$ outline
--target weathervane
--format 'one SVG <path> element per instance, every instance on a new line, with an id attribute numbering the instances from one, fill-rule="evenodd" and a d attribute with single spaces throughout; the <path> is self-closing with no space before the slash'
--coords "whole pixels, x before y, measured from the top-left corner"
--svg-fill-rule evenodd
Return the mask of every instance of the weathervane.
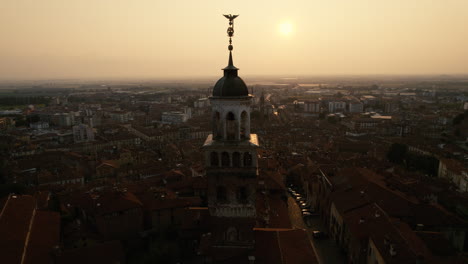
<path id="1" fill-rule="evenodd" d="M 228 20 L 229 18 L 229 26 L 227 30 L 227 32 L 229 39 L 229 44 L 228 48 L 231 52 L 233 49 L 232 42 L 232 38 L 234 35 L 234 19 L 240 15 L 234 15 L 228 14 L 230 15 L 224 15 Z"/>

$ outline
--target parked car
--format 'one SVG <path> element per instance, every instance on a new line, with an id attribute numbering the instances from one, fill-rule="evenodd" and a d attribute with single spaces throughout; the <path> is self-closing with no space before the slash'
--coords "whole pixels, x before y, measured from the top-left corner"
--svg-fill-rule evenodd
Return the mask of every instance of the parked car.
<path id="1" fill-rule="evenodd" d="M 312 214 L 311 212 L 306 209 L 303 209 L 302 212 L 303 217 L 304 216 L 308 216 Z"/>
<path id="2" fill-rule="evenodd" d="M 301 202 L 306 202 L 306 199 L 304 197 L 300 196 L 298 196 L 297 198 L 296 196 L 296 201 Z"/>

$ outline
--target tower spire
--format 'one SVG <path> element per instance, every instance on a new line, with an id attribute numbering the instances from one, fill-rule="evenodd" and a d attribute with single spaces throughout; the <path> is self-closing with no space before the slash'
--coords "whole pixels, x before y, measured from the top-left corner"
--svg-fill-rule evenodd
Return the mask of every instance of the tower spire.
<path id="1" fill-rule="evenodd" d="M 229 57 L 228 66 L 223 70 L 237 70 L 239 69 L 235 67 L 233 63 L 232 53 L 233 47 L 232 43 L 232 39 L 234 35 L 234 19 L 238 17 L 240 15 L 234 15 L 228 14 L 230 15 L 222 15 L 225 17 L 229 20 L 229 25 L 227 30 L 227 34 L 229 38 L 229 43 L 228 47 L 229 53 Z"/>
<path id="2" fill-rule="evenodd" d="M 222 15 L 225 17 L 229 20 L 229 26 L 227 30 L 227 32 L 229 39 L 229 44 L 228 48 L 231 52 L 233 48 L 232 43 L 232 38 L 234 35 L 234 19 L 238 17 L 240 15 L 234 15 L 228 14 L 230 15 Z"/>
<path id="3" fill-rule="evenodd" d="M 230 50 L 229 55 L 228 67 L 234 67 L 233 63 L 232 54 L 232 50 L 231 52 Z"/>
<path id="4" fill-rule="evenodd" d="M 229 51 L 228 65 L 222 69 L 224 73 L 222 78 L 218 80 L 218 81 L 213 88 L 213 96 L 225 97 L 244 96 L 249 96 L 248 88 L 245 83 L 238 75 L 238 68 L 234 66 L 232 50 L 233 50 L 232 39 L 234 35 L 234 19 L 239 16 L 230 14 L 228 15 L 222 15 L 229 20 L 229 25 L 227 29 L 227 35 L 229 39 L 228 49 Z"/>

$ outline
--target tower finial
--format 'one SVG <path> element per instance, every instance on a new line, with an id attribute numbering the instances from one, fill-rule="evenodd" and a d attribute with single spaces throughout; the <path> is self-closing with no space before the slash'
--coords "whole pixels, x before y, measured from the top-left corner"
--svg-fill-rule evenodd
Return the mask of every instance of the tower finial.
<path id="1" fill-rule="evenodd" d="M 231 51 L 233 50 L 232 42 L 232 38 L 234 35 L 234 19 L 240 15 L 234 15 L 228 14 L 230 15 L 222 15 L 225 17 L 229 20 L 229 26 L 227 30 L 227 32 L 229 39 L 229 43 L 228 50 Z"/>

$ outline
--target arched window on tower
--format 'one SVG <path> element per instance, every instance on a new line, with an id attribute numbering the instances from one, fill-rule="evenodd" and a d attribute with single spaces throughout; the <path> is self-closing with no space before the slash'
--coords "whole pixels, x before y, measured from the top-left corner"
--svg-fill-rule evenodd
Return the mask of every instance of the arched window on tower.
<path id="1" fill-rule="evenodd" d="M 238 233 L 237 229 L 234 227 L 229 227 L 227 231 L 226 232 L 226 240 L 230 242 L 238 241 L 239 240 Z"/>
<path id="2" fill-rule="evenodd" d="M 219 157 L 217 152 L 211 152 L 210 157 L 210 162 L 212 167 L 218 167 L 219 165 Z"/>
<path id="3" fill-rule="evenodd" d="M 217 110 L 214 114 L 213 118 L 213 122 L 214 132 L 213 130 L 214 135 L 213 135 L 215 139 L 218 139 L 222 137 L 223 135 L 222 129 L 221 116 L 219 112 Z"/>
<path id="4" fill-rule="evenodd" d="M 247 139 L 248 137 L 247 133 L 248 119 L 248 115 L 246 111 L 243 111 L 241 115 L 240 130 L 240 135 L 241 139 Z"/>
<path id="5" fill-rule="evenodd" d="M 237 127 L 237 123 L 235 117 L 235 115 L 231 112 L 229 112 L 226 117 L 226 134 L 227 140 L 234 140 L 236 139 Z"/>
<path id="6" fill-rule="evenodd" d="M 240 167 L 241 165 L 241 156 L 239 152 L 234 152 L 232 155 L 232 161 L 233 167 Z"/>
<path id="7" fill-rule="evenodd" d="M 227 200 L 227 194 L 226 187 L 222 186 L 218 186 L 217 189 L 216 197 L 218 202 L 226 202 Z"/>
<path id="8" fill-rule="evenodd" d="M 225 152 L 223 152 L 221 156 L 221 165 L 224 167 L 229 167 L 230 165 L 230 160 L 229 153 Z"/>
<path id="9" fill-rule="evenodd" d="M 252 166 L 252 156 L 249 152 L 245 152 L 244 155 L 243 159 L 244 163 L 244 167 L 248 167 Z"/>

